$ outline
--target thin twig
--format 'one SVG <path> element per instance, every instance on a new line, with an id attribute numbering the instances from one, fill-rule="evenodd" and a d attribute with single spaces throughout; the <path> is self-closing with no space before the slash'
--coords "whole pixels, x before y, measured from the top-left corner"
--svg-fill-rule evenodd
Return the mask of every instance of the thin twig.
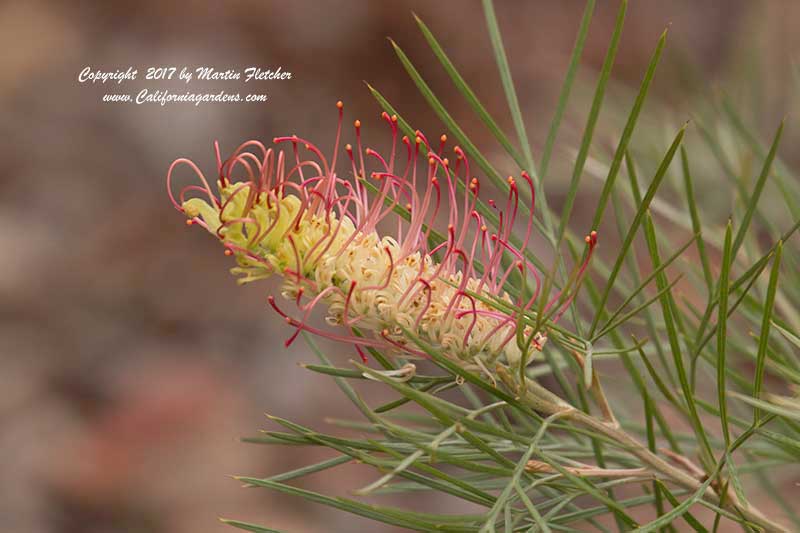
<path id="1" fill-rule="evenodd" d="M 584 477 L 596 477 L 619 478 L 631 477 L 637 480 L 651 480 L 655 478 L 654 474 L 645 468 L 615 469 L 610 469 L 591 466 L 583 466 L 579 467 L 562 467 L 567 471 L 577 476 Z M 526 470 L 531 473 L 558 473 L 558 471 L 547 463 L 536 460 L 529 460 L 526 464 Z"/>

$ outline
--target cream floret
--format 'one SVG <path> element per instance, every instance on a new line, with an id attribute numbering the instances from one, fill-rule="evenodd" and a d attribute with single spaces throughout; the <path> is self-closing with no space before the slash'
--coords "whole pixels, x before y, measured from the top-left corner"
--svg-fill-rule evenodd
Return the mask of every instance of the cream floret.
<path id="1" fill-rule="evenodd" d="M 293 223 L 300 201 L 291 195 L 281 199 L 281 209 L 264 203 L 249 206 L 235 197 L 246 198 L 250 192 L 248 183 L 232 183 L 220 189 L 221 198 L 228 203 L 224 210 L 219 210 L 202 199 L 192 198 L 182 206 L 190 221 L 202 216 L 208 231 L 219 237 L 229 250 L 233 250 L 239 266 L 234 271 L 243 283 L 265 278 L 275 273 L 284 276 L 281 293 L 286 299 L 295 300 L 300 294 L 312 299 L 319 295 L 327 307 L 326 320 L 331 325 L 357 324 L 359 328 L 380 334 L 388 330 L 390 339 L 399 345 L 404 342 L 403 330 L 410 330 L 455 358 L 469 360 L 479 356 L 485 363 L 503 355 L 508 363 L 515 364 L 522 355 L 515 343 L 502 343 L 502 335 L 491 335 L 507 318 L 488 317 L 473 312 L 470 301 L 457 293 L 464 274 L 458 271 L 440 279 L 434 276 L 440 265 L 429 256 L 416 252 L 395 263 L 392 258 L 400 256 L 400 245 L 390 237 L 379 237 L 378 233 L 358 234 L 350 218 L 338 219 L 334 213 L 326 217 L 311 215 Z M 276 232 L 282 229 L 287 233 L 280 239 L 268 238 L 252 239 L 259 226 L 273 225 Z M 471 277 L 466 283 L 466 290 L 480 294 L 480 280 Z M 481 302 L 475 304 L 478 311 L 493 311 Z M 501 292 L 501 298 L 511 304 L 511 297 Z M 532 344 L 531 352 L 541 348 L 541 342 Z M 429 279 L 430 291 L 419 279 Z M 240 221 L 238 225 L 225 222 Z"/>

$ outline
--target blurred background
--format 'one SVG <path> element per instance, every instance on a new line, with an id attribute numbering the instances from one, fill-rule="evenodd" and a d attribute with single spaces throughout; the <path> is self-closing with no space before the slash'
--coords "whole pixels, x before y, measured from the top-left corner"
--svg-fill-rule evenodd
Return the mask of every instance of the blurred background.
<path id="1" fill-rule="evenodd" d="M 382 92 L 411 123 L 436 137 L 443 128 L 408 79 L 385 38 L 390 35 L 401 45 L 476 144 L 497 157 L 499 168 L 512 166 L 451 86 L 415 26 L 412 10 L 425 21 L 500 125 L 513 132 L 478 0 L 369 2 L 365 1 L 191 1 L 49 2 L 41 0 L 0 4 L 0 156 L 0 474 L 0 530 L 26 533 L 223 531 L 216 517 L 232 517 L 294 532 L 390 531 L 370 522 L 263 490 L 244 489 L 229 475 L 265 476 L 323 458 L 313 450 L 257 446 L 237 440 L 269 425 L 265 411 L 331 432 L 324 418 L 356 415 L 331 380 L 297 366 L 315 359 L 300 343 L 285 350 L 282 342 L 289 332 L 264 303 L 273 281 L 238 288 L 218 245 L 198 228 L 188 228 L 165 196 L 164 175 L 173 158 L 189 157 L 213 174 L 213 140 L 227 153 L 246 139 L 298 133 L 328 147 L 336 128 L 336 100 L 344 100 L 347 119 L 361 118 L 367 134 L 379 128 L 379 108 L 363 84 L 365 79 Z M 608 98 L 626 112 L 661 31 L 670 26 L 668 46 L 643 115 L 670 134 L 693 113 L 701 92 L 723 90 L 741 103 L 747 119 L 766 139 L 782 116 L 795 107 L 794 61 L 800 49 L 800 2 L 711 0 L 703 2 L 639 0 L 631 3 Z M 540 153 L 583 10 L 583 2 L 496 1 L 496 9 L 535 154 Z M 146 66 L 278 67 L 293 73 L 291 81 L 249 83 L 247 90 L 269 93 L 267 104 L 139 105 L 101 103 L 103 93 L 147 87 L 181 89 L 180 82 L 144 82 Z M 618 2 L 598 2 L 573 99 L 554 159 L 570 161 L 588 109 L 592 89 L 613 25 Z M 375 479 L 373 473 L 354 467 L 303 481 L 306 488 L 342 495 Z M 139 80 L 122 86 L 79 84 L 76 75 L 86 66 L 106 70 L 139 68 Z M 611 146 L 621 130 L 620 116 L 604 111 L 596 139 L 598 153 Z M 557 206 L 570 176 L 555 164 L 546 184 L 551 204 Z M 712 197 L 716 176 L 697 176 L 701 204 L 725 216 Z M 797 129 L 786 131 L 783 159 L 796 163 Z M 241 83 L 192 83 L 191 90 L 245 90 Z M 327 350 L 342 364 L 353 355 L 345 346 Z M 421 510 L 442 510 L 443 503 L 428 499 L 414 502 Z M 596 188 L 588 178 L 585 194 L 589 203 Z"/>

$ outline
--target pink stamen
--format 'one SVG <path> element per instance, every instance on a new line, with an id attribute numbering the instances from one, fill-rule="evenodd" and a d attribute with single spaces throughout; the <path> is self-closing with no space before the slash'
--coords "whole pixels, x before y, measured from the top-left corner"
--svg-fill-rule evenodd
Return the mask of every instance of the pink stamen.
<path id="1" fill-rule="evenodd" d="M 424 306 L 420 310 L 415 321 L 415 329 L 418 329 L 420 324 L 429 308 L 431 303 L 432 293 L 432 287 L 429 282 L 422 278 L 423 277 L 418 277 L 416 281 L 417 281 L 423 285 L 426 292 L 426 301 Z"/>
<path id="2" fill-rule="evenodd" d="M 300 273 L 303 271 L 300 256 L 296 245 L 294 239 L 291 234 L 287 235 L 287 239 L 291 246 L 295 259 L 296 270 L 296 274 L 297 282 L 299 283 L 301 279 Z"/>
<path id="3" fill-rule="evenodd" d="M 285 343 L 287 347 L 294 341 L 301 330 L 304 330 L 319 336 L 330 340 L 364 346 L 368 346 L 380 348 L 385 347 L 382 343 L 353 335 L 354 336 L 339 335 L 313 327 L 307 324 L 303 324 L 289 316 L 280 309 L 275 302 L 274 297 L 270 295 L 267 300 L 271 306 L 278 314 L 284 318 L 289 325 L 300 328 Z"/>
<path id="4" fill-rule="evenodd" d="M 172 173 L 178 164 L 186 164 L 192 169 L 203 184 L 203 188 L 206 192 L 213 205 L 219 206 L 219 201 L 212 192 L 209 184 L 204 175 L 197 165 L 191 160 L 184 158 L 178 158 L 170 166 L 167 173 L 166 183 L 168 195 L 174 207 L 179 211 L 183 213 L 184 211 L 183 207 L 176 201 L 172 192 L 171 181 L 172 183 Z"/>
<path id="5" fill-rule="evenodd" d="M 390 338 L 388 330 L 384 329 L 381 333 L 381 337 L 393 346 L 399 349 L 404 352 L 423 358 L 427 358 L 428 357 L 426 353 L 421 351 L 410 348 L 406 345 L 396 341 Z"/>
<path id="6" fill-rule="evenodd" d="M 574 299 L 581 284 L 587 268 L 591 259 L 593 252 L 597 244 L 597 231 L 592 231 L 585 239 L 588 249 L 586 257 L 579 270 L 573 285 L 573 289 L 566 300 L 561 306 L 559 310 L 553 318 L 553 322 L 557 323 L 568 307 Z"/>
<path id="7" fill-rule="evenodd" d="M 464 297 L 470 302 L 471 306 L 471 311 L 465 312 L 473 314 L 473 319 L 467 329 L 463 338 L 462 346 L 466 348 L 473 329 L 477 321 L 476 303 L 474 298 L 470 295 L 463 292 L 459 293 Z M 462 318 L 464 314 L 458 315 L 457 313 L 456 318 L 458 319 Z"/>
<path id="8" fill-rule="evenodd" d="M 313 153 L 318 157 L 322 164 L 325 176 L 331 176 L 330 168 L 324 155 L 314 144 L 307 140 L 293 135 L 294 136 L 275 137 L 272 141 L 276 144 L 284 142 L 292 142 L 294 146 L 298 143 L 303 143 L 305 148 Z"/>
<path id="9" fill-rule="evenodd" d="M 336 136 L 334 146 L 333 154 L 331 160 L 331 169 L 335 169 L 336 167 L 337 158 L 341 134 L 343 121 L 343 108 L 344 106 L 342 101 L 338 101 L 336 105 L 338 111 L 338 120 Z"/>
<path id="10" fill-rule="evenodd" d="M 368 363 L 368 359 L 360 347 L 361 346 L 355 345 L 355 347 L 363 363 L 366 364 Z"/>

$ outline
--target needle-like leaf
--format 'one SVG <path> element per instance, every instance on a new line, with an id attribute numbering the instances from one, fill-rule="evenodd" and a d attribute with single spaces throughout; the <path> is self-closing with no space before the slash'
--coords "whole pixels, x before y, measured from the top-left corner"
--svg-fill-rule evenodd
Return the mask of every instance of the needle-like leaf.
<path id="1" fill-rule="evenodd" d="M 720 294 L 719 315 L 717 327 L 717 358 L 716 362 L 717 374 L 717 383 L 720 417 L 726 447 L 730 445 L 730 431 L 727 416 L 727 387 L 726 380 L 727 358 L 727 327 L 729 286 L 730 270 L 733 257 L 732 248 L 732 224 L 729 219 L 726 229 L 719 285 Z"/>
<path id="2" fill-rule="evenodd" d="M 524 155 L 528 170 L 533 175 L 537 174 L 525 126 L 504 47 L 492 0 L 483 0 L 482 4 L 489 34 L 495 56 L 496 63 L 500 74 L 500 78 L 520 144 Z"/>
<path id="3" fill-rule="evenodd" d="M 782 242 L 779 242 L 776 248 L 765 301 L 757 354 L 756 367 L 754 375 L 753 397 L 759 400 L 763 384 L 766 355 L 773 309 L 777 290 L 777 286 L 780 269 L 783 246 Z M 757 407 L 754 411 L 754 425 L 758 424 L 761 415 L 760 411 Z"/>

